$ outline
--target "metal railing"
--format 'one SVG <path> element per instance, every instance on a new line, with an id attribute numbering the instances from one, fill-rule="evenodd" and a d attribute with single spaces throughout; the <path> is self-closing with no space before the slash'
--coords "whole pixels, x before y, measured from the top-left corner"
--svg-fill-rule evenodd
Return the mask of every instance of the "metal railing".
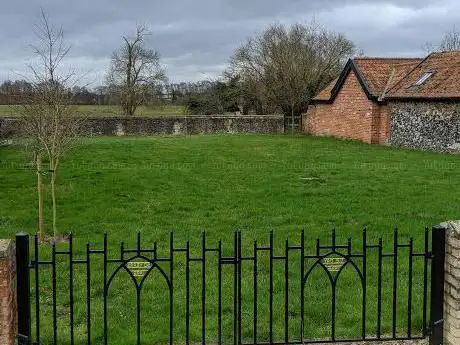
<path id="1" fill-rule="evenodd" d="M 207 304 L 208 271 L 216 269 L 217 299 L 217 336 L 213 343 L 224 344 L 223 333 L 223 267 L 232 266 L 233 328 L 231 332 L 234 345 L 280 344 L 302 344 L 306 343 L 417 339 L 424 338 L 432 332 L 432 344 L 439 344 L 442 339 L 442 323 L 444 244 L 445 229 L 433 226 L 432 237 L 432 252 L 429 247 L 429 231 L 425 228 L 423 251 L 415 253 L 413 238 L 406 243 L 399 243 L 397 230 L 394 231 L 392 252 L 384 251 L 382 237 L 374 244 L 368 243 L 366 230 L 364 228 L 358 251 L 353 248 L 351 238 L 344 244 L 337 244 L 335 230 L 329 244 L 323 244 L 318 238 L 311 253 L 307 252 L 304 232 L 300 232 L 300 243 L 294 245 L 285 240 L 282 255 L 275 255 L 274 232 L 270 232 L 268 245 L 259 245 L 256 239 L 252 244 L 250 253 L 243 253 L 241 232 L 234 232 L 232 255 L 224 255 L 221 240 L 214 248 L 207 245 L 206 234 L 202 234 L 200 254 L 193 257 L 188 240 L 183 247 L 175 247 L 173 233 L 170 234 L 168 255 L 161 256 L 156 242 L 149 248 L 142 248 L 140 233 L 135 248 L 127 249 L 122 241 L 117 257 L 111 257 L 107 234 L 104 235 L 102 249 L 94 249 L 87 243 L 84 257 L 76 258 L 74 254 L 73 239 L 70 235 L 67 250 L 56 250 L 56 244 L 51 244 L 51 252 L 46 260 L 39 257 L 39 243 L 36 235 L 34 240 L 33 257 L 29 262 L 29 235 L 22 233 L 17 235 L 18 308 L 20 343 L 25 344 L 58 343 L 57 284 L 59 273 L 57 269 L 57 257 L 64 257 L 68 267 L 68 287 L 69 339 L 65 342 L 75 345 L 75 303 L 85 303 L 86 337 L 84 344 L 96 343 L 92 336 L 92 312 L 94 308 L 91 290 L 97 282 L 92 280 L 92 263 L 95 257 L 102 259 L 102 287 L 103 343 L 107 345 L 110 330 L 108 320 L 109 291 L 115 278 L 122 272 L 126 272 L 133 283 L 136 293 L 136 343 L 141 344 L 142 317 L 155 317 L 155 315 L 141 316 L 141 293 L 151 272 L 158 271 L 166 284 L 169 300 L 169 344 L 181 342 L 187 345 L 195 341 L 190 338 L 190 297 L 192 289 L 201 293 L 201 343 L 205 345 L 207 338 L 207 314 L 212 306 Z M 328 337 L 323 339 L 309 338 L 305 331 L 305 284 L 313 284 L 311 276 L 316 270 L 322 270 L 326 275 L 331 287 L 331 323 Z M 361 335 L 356 337 L 338 337 L 336 333 L 337 317 L 337 283 L 342 273 L 347 267 L 360 278 L 356 287 L 362 290 L 359 307 Z M 41 325 L 41 280 L 40 271 L 43 266 L 51 267 L 52 319 L 46 326 Z M 398 276 L 402 259 L 406 260 L 407 300 L 406 330 L 403 335 L 398 328 L 398 297 L 401 293 Z M 260 322 L 260 299 L 258 295 L 262 283 L 268 285 L 268 339 L 261 339 L 258 333 Z M 383 284 L 383 279 L 391 278 L 391 332 L 382 332 L 382 292 L 389 284 Z M 413 323 L 413 290 L 414 280 L 423 289 L 421 308 L 421 332 Z M 377 298 L 375 332 L 369 332 L 368 318 L 369 314 L 367 290 L 374 281 Z M 86 292 L 84 301 L 75 299 L 74 286 L 77 266 L 83 267 Z M 252 305 L 251 311 L 252 325 L 251 336 L 243 336 L 242 316 L 244 305 Z M 178 307 L 185 312 L 185 332 L 176 339 L 174 318 Z M 283 333 L 281 337 L 274 334 L 274 308 L 284 310 Z M 179 279 L 185 279 L 185 303 L 174 303 L 174 289 Z M 282 279 L 283 303 L 274 302 L 275 274 L 280 274 L 278 282 Z M 242 294 L 242 269 L 252 276 L 252 292 Z M 372 267 L 377 266 L 376 279 L 368 280 L 370 266 L 368 260 L 371 251 L 376 259 Z M 293 320 L 291 299 L 299 301 L 294 319 L 298 324 L 295 335 L 291 330 Z M 201 266 L 200 279 L 191 280 L 191 264 Z M 43 341 L 41 334 L 41 327 L 52 327 L 52 337 Z M 176 276 L 175 271 L 180 258 L 185 266 L 185 274 Z M 262 266 L 267 261 L 268 279 L 260 280 Z M 414 261 L 422 268 L 423 274 L 414 276 Z M 292 296 L 290 288 L 294 284 L 298 289 L 299 295 Z M 392 272 L 383 277 L 383 267 L 390 267 Z M 282 262 L 282 269 L 274 270 L 274 263 Z M 264 251 L 269 259 L 261 261 L 260 257 Z M 207 254 L 212 252 L 217 255 L 217 260 Z M 408 251 L 406 256 L 400 253 L 403 248 Z M 33 304 L 34 317 L 30 316 Z"/>

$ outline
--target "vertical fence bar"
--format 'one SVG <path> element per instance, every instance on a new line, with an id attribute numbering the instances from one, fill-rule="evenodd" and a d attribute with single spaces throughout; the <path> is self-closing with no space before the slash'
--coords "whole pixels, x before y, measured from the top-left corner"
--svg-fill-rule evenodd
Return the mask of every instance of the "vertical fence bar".
<path id="1" fill-rule="evenodd" d="M 413 271 L 412 273 L 413 267 L 413 238 L 411 237 L 409 241 L 409 260 L 408 264 L 409 268 L 408 281 L 408 302 L 407 327 L 408 327 L 407 334 L 408 338 L 410 339 L 412 334 L 412 289 Z"/>
<path id="2" fill-rule="evenodd" d="M 331 281 L 332 294 L 331 313 L 331 337 L 332 341 L 335 341 L 336 325 L 336 282 L 333 278 Z M 332 251 L 335 251 L 336 247 L 336 236 L 335 229 L 333 229 L 332 232 Z M 317 239 L 317 253 L 319 257 L 320 250 L 319 239 Z"/>
<path id="3" fill-rule="evenodd" d="M 222 262 L 221 264 L 222 256 L 222 244 L 221 240 L 219 240 L 218 245 L 218 345 L 222 345 Z"/>
<path id="4" fill-rule="evenodd" d="M 378 249 L 378 272 L 377 293 L 377 335 L 377 339 L 381 339 L 381 323 L 382 303 L 381 299 L 382 297 L 382 265 L 383 247 L 382 238 L 379 238 Z"/>
<path id="5" fill-rule="evenodd" d="M 52 244 L 52 300 L 53 308 L 52 306 L 53 322 L 53 344 L 56 345 L 57 343 L 57 301 L 56 280 L 56 245 L 54 241 Z"/>
<path id="6" fill-rule="evenodd" d="M 141 290 L 139 286 L 136 286 L 136 306 L 137 304 L 136 313 L 136 331 L 137 345 L 140 345 L 141 343 L 141 300 L 140 302 L 141 296 Z"/>
<path id="7" fill-rule="evenodd" d="M 72 233 L 70 233 L 69 240 L 69 294 L 70 322 L 70 345 L 74 345 L 74 303 L 73 280 L 73 237 Z"/>
<path id="8" fill-rule="evenodd" d="M 170 312 L 169 327 L 169 337 L 170 345 L 173 345 L 173 341 L 174 315 L 174 303 L 173 299 L 174 295 L 174 288 L 173 290 L 174 284 L 174 236 L 172 231 L 170 234 L 170 269 L 170 281 L 169 298 L 170 296 L 169 305 Z"/>
<path id="9" fill-rule="evenodd" d="M 86 247 L 86 271 L 87 275 L 86 296 L 87 318 L 87 344 L 90 345 L 91 343 L 91 275 L 90 254 L 90 244 L 91 243 L 87 242 Z"/>
<path id="10" fill-rule="evenodd" d="M 39 248 L 38 237 L 36 234 L 34 237 L 34 253 L 35 283 L 35 319 L 36 325 L 35 323 L 36 337 L 36 343 L 40 345 L 40 301 L 39 278 Z"/>
<path id="11" fill-rule="evenodd" d="M 285 265 L 284 269 L 285 277 L 284 275 L 285 284 L 284 305 L 285 303 L 284 314 L 284 333 L 285 343 L 287 344 L 289 340 L 289 246 L 287 238 L 285 241 Z"/>
<path id="12" fill-rule="evenodd" d="M 201 312 L 202 334 L 202 345 L 206 345 L 206 235 L 204 231 L 202 234 L 202 269 L 202 290 L 201 307 L 202 311 Z"/>
<path id="13" fill-rule="evenodd" d="M 431 280 L 431 309 L 430 322 L 431 326 L 430 345 L 443 345 L 443 328 L 444 280 L 445 247 L 446 227 L 439 225 L 435 225 L 432 229 L 432 251 Z"/>
<path id="14" fill-rule="evenodd" d="M 186 316 L 185 314 L 186 320 L 186 345 L 190 345 L 190 245 L 188 240 L 186 243 L 186 273 L 185 271 L 186 277 L 185 276 L 186 282 Z"/>
<path id="15" fill-rule="evenodd" d="M 332 341 L 335 341 L 336 325 L 336 283 L 333 279 L 331 282 L 332 294 L 331 299 L 332 297 L 331 310 L 331 337 Z"/>
<path id="16" fill-rule="evenodd" d="M 241 260 L 242 256 L 241 250 L 242 252 L 241 239 L 241 233 L 240 231 L 237 233 L 238 237 L 238 344 L 241 345 L 242 343 L 242 258 Z"/>
<path id="17" fill-rule="evenodd" d="M 237 328 L 238 324 L 237 319 L 238 308 L 237 304 L 238 298 L 237 293 L 238 295 L 238 289 L 237 284 L 238 286 L 237 273 L 238 273 L 237 266 L 237 260 L 238 256 L 237 252 L 238 248 L 237 243 L 237 233 L 235 230 L 234 235 L 233 266 L 234 270 L 233 289 L 233 345 L 237 345 Z"/>
<path id="18" fill-rule="evenodd" d="M 257 281 L 258 274 L 258 270 L 257 266 L 258 264 L 258 260 L 257 255 L 258 257 L 257 244 L 257 240 L 254 241 L 253 250 L 254 259 L 253 274 L 253 343 L 257 345 L 257 335 L 258 317 L 258 313 L 257 309 L 258 305 L 258 279 Z"/>
<path id="19" fill-rule="evenodd" d="M 136 313 L 136 321 L 137 341 L 137 345 L 141 345 L 141 287 L 136 283 Z M 141 235 L 139 231 L 137 234 L 137 255 L 139 256 L 140 255 Z"/>
<path id="20" fill-rule="evenodd" d="M 362 273 L 363 277 L 362 286 L 362 339 L 364 340 L 366 337 L 366 308 L 367 286 L 367 234 L 366 227 L 364 226 L 362 234 L 362 244 L 363 248 L 362 250 L 363 254 L 362 265 Z"/>
<path id="21" fill-rule="evenodd" d="M 27 344 L 31 344 L 31 320 L 30 297 L 29 253 L 29 236 L 25 233 L 20 233 L 16 235 L 16 252 L 17 274 L 17 298 L 18 320 L 18 332 L 22 340 L 27 340 Z M 39 254 L 35 254 L 36 258 Z M 36 264 L 38 266 L 37 261 Z"/>
<path id="22" fill-rule="evenodd" d="M 423 305 L 422 326 L 423 328 L 422 333 L 424 337 L 426 336 L 427 332 L 427 301 L 428 273 L 428 269 L 429 249 L 429 245 L 428 228 L 426 225 L 425 229 L 424 248 L 424 254 L 423 287 Z"/>
<path id="23" fill-rule="evenodd" d="M 104 345 L 107 345 L 108 341 L 108 329 L 107 308 L 107 295 L 108 291 L 107 280 L 107 258 L 108 260 L 107 253 L 107 233 L 104 233 L 103 255 L 103 280 L 104 287 L 103 304 L 103 314 L 104 336 Z"/>
<path id="24" fill-rule="evenodd" d="M 304 281 L 303 283 L 304 275 L 305 256 L 304 241 L 304 229 L 302 229 L 301 233 L 300 254 L 300 319 L 301 323 L 300 328 L 300 337 L 302 344 L 304 341 Z"/>
<path id="25" fill-rule="evenodd" d="M 393 253 L 393 290 L 392 313 L 392 337 L 395 338 L 396 336 L 396 324 L 397 304 L 397 277 L 398 269 L 397 271 L 398 261 L 398 232 L 396 228 L 395 228 L 394 232 Z"/>
<path id="26" fill-rule="evenodd" d="M 273 342 L 273 231 L 270 232 L 269 249 L 269 343 L 272 344 Z"/>

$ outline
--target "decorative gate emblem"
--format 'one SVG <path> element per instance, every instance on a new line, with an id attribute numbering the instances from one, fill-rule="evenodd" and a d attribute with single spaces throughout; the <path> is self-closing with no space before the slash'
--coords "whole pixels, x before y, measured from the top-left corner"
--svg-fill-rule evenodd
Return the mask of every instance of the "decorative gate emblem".
<path id="1" fill-rule="evenodd" d="M 127 263 L 127 267 L 135 277 L 144 277 L 145 275 L 152 266 L 152 263 L 145 261 L 131 261 Z"/>
<path id="2" fill-rule="evenodd" d="M 345 259 L 342 257 L 337 257 L 335 258 L 324 258 L 322 261 L 327 270 L 331 272 L 335 272 L 339 271 L 341 267 L 345 264 Z"/>

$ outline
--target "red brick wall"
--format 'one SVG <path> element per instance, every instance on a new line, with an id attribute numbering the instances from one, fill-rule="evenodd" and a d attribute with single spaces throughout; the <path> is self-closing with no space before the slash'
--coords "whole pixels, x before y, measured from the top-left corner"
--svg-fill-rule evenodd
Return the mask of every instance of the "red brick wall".
<path id="1" fill-rule="evenodd" d="M 346 79 L 340 91 L 332 104 L 323 104 L 311 105 L 304 117 L 304 131 L 319 135 L 329 135 L 346 138 L 355 139 L 370 143 L 385 143 L 388 136 L 389 127 L 388 120 L 388 112 L 385 106 L 380 105 L 373 101 L 369 100 L 361 86 L 354 72 L 351 72 Z"/>
<path id="2" fill-rule="evenodd" d="M 15 344 L 17 328 L 16 313 L 17 313 L 16 302 L 16 272 L 14 242 L 7 240 L 0 240 L 0 345 L 11 345 Z"/>
<path id="3" fill-rule="evenodd" d="M 391 129 L 390 120 L 390 115 L 389 106 L 387 105 L 375 105 L 379 108 L 380 122 L 380 126 L 377 130 L 378 135 L 378 139 L 375 143 L 383 144 L 387 144 L 390 134 L 390 127 Z"/>

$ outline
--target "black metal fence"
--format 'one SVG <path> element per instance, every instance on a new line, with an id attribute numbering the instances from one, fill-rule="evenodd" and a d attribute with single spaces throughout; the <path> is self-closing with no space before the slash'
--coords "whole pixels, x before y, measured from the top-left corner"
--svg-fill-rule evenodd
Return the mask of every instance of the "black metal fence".
<path id="1" fill-rule="evenodd" d="M 268 245 L 259 245 L 257 240 L 252 243 L 250 253 L 243 253 L 241 232 L 234 233 L 232 255 L 226 255 L 221 241 L 214 247 L 208 247 L 205 233 L 202 237 L 200 254 L 193 256 L 189 242 L 183 247 L 176 247 L 171 233 L 167 255 L 161 256 L 156 242 L 149 248 L 142 248 L 140 233 L 135 248 L 127 249 L 122 241 L 117 257 L 111 257 L 106 234 L 102 249 L 93 249 L 88 242 L 84 255 L 79 258 L 75 257 L 72 235 L 65 250 L 57 250 L 56 244 L 52 244 L 50 254 L 44 259 L 39 257 L 39 245 L 36 235 L 33 244 L 33 257 L 29 261 L 29 238 L 27 234 L 17 234 L 19 342 L 23 344 L 59 344 L 58 327 L 67 327 L 65 344 L 109 344 L 110 329 L 108 319 L 109 292 L 115 278 L 123 272 L 129 276 L 135 290 L 135 341 L 137 345 L 156 342 L 142 337 L 142 319 L 160 317 L 160 315 L 142 315 L 142 291 L 151 272 L 158 271 L 167 290 L 168 302 L 168 343 L 197 343 L 196 336 L 191 340 L 191 293 L 199 292 L 201 325 L 200 343 L 245 345 L 268 344 L 293 344 L 385 340 L 422 339 L 432 333 L 431 344 L 442 344 L 443 269 L 445 228 L 432 227 L 432 252 L 429 247 L 429 230 L 425 229 L 422 251 L 416 253 L 412 237 L 407 243 L 399 243 L 397 230 L 394 231 L 392 252 L 385 252 L 381 237 L 377 243 L 369 244 L 365 229 L 357 251 L 349 238 L 344 245 L 336 243 L 336 232 L 332 232 L 330 244 L 322 244 L 319 239 L 307 249 L 304 232 L 300 233 L 300 243 L 294 245 L 285 240 L 282 255 L 276 254 L 273 233 L 270 233 Z M 317 321 L 305 318 L 306 286 L 316 285 L 316 281 L 311 278 L 314 271 L 323 270 L 330 287 L 330 324 L 328 335 L 322 338 L 310 337 L 305 330 L 306 324 Z M 346 268 L 358 277 L 356 286 L 349 286 L 349 292 L 359 316 L 359 336 L 337 336 L 337 283 Z M 65 306 L 69 317 L 66 326 L 59 322 L 58 307 L 58 286 L 60 269 L 56 268 L 59 256 L 65 258 L 67 286 Z M 232 297 L 231 317 L 232 329 L 223 331 L 223 317 L 229 313 L 223 306 L 223 289 L 224 273 L 231 282 L 231 289 L 224 294 Z M 94 325 L 94 296 L 91 290 L 101 283 L 102 322 Z M 51 291 L 51 307 L 50 320 L 43 322 L 41 293 L 47 289 Z M 392 300 L 387 305 L 391 309 L 389 327 L 382 328 L 383 294 Z M 83 299 L 76 299 L 74 287 L 77 274 L 85 281 Z M 93 263 L 96 257 L 102 259 L 101 281 L 92 280 Z M 75 311 L 77 304 L 86 311 L 79 316 L 79 336 L 84 328 L 85 338 L 75 337 Z M 175 301 L 174 289 L 179 280 L 186 284 L 184 301 Z M 209 313 L 216 316 L 215 340 L 209 338 L 207 323 Z M 405 295 L 404 331 L 400 329 L 398 321 L 402 290 Z M 43 289 L 41 272 L 44 267 L 51 268 L 50 285 Z M 183 335 L 176 332 L 175 312 L 183 311 Z M 274 312 L 280 312 L 284 319 L 277 327 L 283 332 L 274 332 Z M 213 304 L 208 302 L 210 284 L 215 284 L 217 301 Z M 176 274 L 178 257 L 185 254 L 183 275 Z M 413 285 L 420 287 L 421 302 L 414 307 Z M 261 286 L 265 286 L 266 305 L 261 309 Z M 199 266 L 200 274 L 191 277 L 191 264 Z M 267 337 L 260 335 L 261 319 L 267 328 Z M 242 323 L 243 313 L 251 319 L 252 326 Z M 375 291 L 376 299 L 369 301 L 368 289 Z M 215 281 L 209 278 L 209 269 L 217 271 Z M 375 315 L 370 315 L 370 303 L 375 303 Z M 41 332 L 46 326 L 50 336 L 45 338 Z M 93 335 L 95 328 L 102 334 L 100 339 Z M 401 262 L 407 263 L 401 279 Z M 242 292 L 243 283 L 250 286 L 249 291 Z M 413 317 L 414 312 L 421 316 L 415 324 Z M 414 265 L 420 268 L 421 274 L 414 274 Z M 224 340 L 224 334 L 231 334 L 231 341 Z M 319 302 L 314 307 L 320 309 L 326 307 Z M 243 269 L 252 279 L 243 278 Z M 217 255 L 217 260 L 212 262 L 211 254 Z M 268 254 L 266 260 L 260 259 L 264 253 Z M 390 273 L 382 274 L 384 266 Z M 259 278 L 263 271 L 267 278 Z M 408 255 L 400 254 L 404 248 Z M 282 268 L 274 269 L 280 262 Z M 274 289 L 283 291 L 276 295 Z M 297 289 L 295 295 L 290 292 Z"/>

